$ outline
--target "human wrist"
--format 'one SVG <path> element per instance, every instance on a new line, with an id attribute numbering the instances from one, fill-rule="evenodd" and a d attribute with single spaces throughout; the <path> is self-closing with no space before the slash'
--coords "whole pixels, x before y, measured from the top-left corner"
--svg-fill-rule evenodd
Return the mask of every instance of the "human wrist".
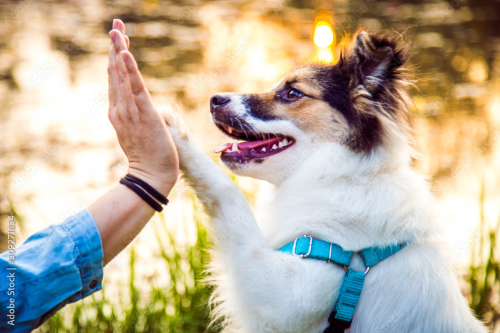
<path id="1" fill-rule="evenodd" d="M 175 184 L 178 175 L 172 172 L 170 173 L 168 172 L 164 173 L 150 172 L 130 166 L 129 165 L 128 174 L 132 175 L 144 181 L 154 188 L 157 191 L 167 198 L 171 190 Z"/>

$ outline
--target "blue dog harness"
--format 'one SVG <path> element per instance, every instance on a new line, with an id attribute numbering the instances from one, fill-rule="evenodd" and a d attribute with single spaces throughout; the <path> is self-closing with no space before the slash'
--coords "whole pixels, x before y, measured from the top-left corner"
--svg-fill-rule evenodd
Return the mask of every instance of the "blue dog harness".
<path id="1" fill-rule="evenodd" d="M 350 266 L 351 259 L 355 252 L 343 250 L 339 245 L 320 240 L 304 235 L 285 245 L 277 250 L 282 252 L 303 258 L 311 258 L 335 263 L 344 267 L 346 273 L 342 284 L 340 294 L 334 310 L 329 318 L 330 327 L 326 329 L 324 333 L 334 333 L 338 332 L 343 333 L 345 329 L 349 328 L 352 321 L 353 315 L 360 297 L 366 275 L 371 267 L 402 249 L 408 244 L 407 242 L 381 248 L 379 247 L 372 247 L 363 249 L 357 252 L 361 257 L 366 268 L 364 272 L 351 269 Z"/>

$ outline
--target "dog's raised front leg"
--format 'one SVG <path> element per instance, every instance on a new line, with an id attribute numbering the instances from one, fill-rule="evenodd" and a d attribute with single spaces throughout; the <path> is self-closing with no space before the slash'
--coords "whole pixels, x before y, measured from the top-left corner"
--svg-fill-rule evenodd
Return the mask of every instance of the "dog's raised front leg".
<path id="1" fill-rule="evenodd" d="M 214 278 L 220 281 L 216 293 L 223 304 L 219 310 L 225 315 L 234 316 L 234 325 L 244 332 L 320 332 L 324 327 L 343 276 L 342 270 L 321 262 L 304 260 L 274 251 L 267 243 L 257 224 L 246 198 L 226 173 L 192 141 L 180 120 L 167 118 L 178 151 L 183 177 L 195 190 L 211 219 L 220 272 Z"/>
<path id="2" fill-rule="evenodd" d="M 168 113 L 165 118 L 177 148 L 183 178 L 193 187 L 213 223 L 217 246 L 222 247 L 228 246 L 232 241 L 236 241 L 243 246 L 246 241 L 262 246 L 266 244 L 263 236 L 255 221 L 254 217 L 246 198 L 230 178 L 199 146 L 194 143 L 180 117 L 174 114 Z"/>

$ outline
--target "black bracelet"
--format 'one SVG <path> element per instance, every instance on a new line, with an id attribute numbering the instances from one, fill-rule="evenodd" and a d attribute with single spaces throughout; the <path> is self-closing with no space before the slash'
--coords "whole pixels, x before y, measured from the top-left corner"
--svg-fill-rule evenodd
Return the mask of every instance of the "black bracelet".
<path id="1" fill-rule="evenodd" d="M 120 183 L 126 186 L 133 191 L 143 199 L 147 203 L 154 209 L 159 212 L 162 212 L 163 208 L 161 205 L 150 196 L 138 186 L 135 184 L 129 181 L 124 178 L 120 179 Z"/>
<path id="2" fill-rule="evenodd" d="M 165 196 L 160 193 L 146 182 L 130 174 L 125 175 L 125 179 L 140 186 L 141 187 L 153 197 L 164 205 L 167 205 L 169 201 L 168 200 Z"/>

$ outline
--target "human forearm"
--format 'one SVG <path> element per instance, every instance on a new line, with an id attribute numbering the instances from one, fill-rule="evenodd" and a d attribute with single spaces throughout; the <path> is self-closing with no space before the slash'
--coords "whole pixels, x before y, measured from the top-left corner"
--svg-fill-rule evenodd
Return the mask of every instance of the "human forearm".
<path id="1" fill-rule="evenodd" d="M 106 265 L 135 238 L 155 212 L 153 208 L 127 187 L 121 184 L 118 184 L 90 205 L 88 209 L 94 220 L 99 231 L 101 238 L 104 257 L 103 264 Z M 170 189 L 162 191 L 166 196 L 170 191 Z"/>

